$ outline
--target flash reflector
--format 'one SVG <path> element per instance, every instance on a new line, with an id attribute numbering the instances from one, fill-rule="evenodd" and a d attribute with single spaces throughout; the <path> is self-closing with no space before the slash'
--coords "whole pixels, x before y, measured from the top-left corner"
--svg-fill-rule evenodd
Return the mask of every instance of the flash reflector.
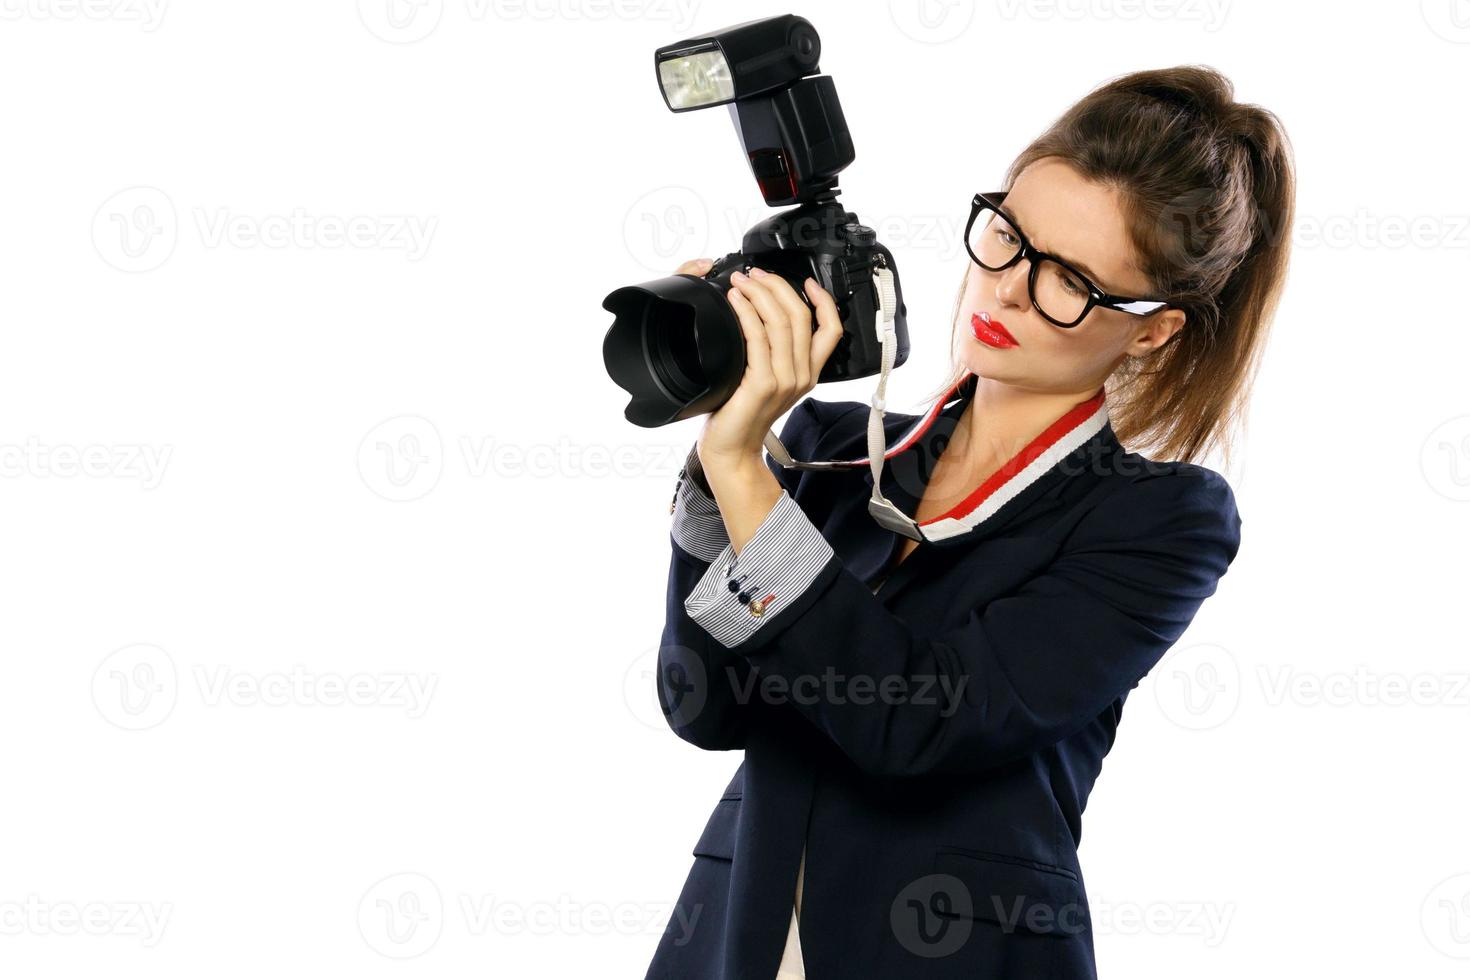
<path id="1" fill-rule="evenodd" d="M 680 110 L 716 105 L 733 100 L 735 96 L 734 83 L 728 62 L 723 53 L 717 48 L 693 53 L 672 56 L 658 63 L 658 77 L 666 100 L 671 110 Z"/>

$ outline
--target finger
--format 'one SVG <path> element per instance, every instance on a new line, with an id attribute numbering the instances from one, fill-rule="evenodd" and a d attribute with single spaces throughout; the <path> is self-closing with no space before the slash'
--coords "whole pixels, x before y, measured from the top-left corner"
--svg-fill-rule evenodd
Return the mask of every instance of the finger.
<path id="1" fill-rule="evenodd" d="M 823 367 L 842 337 L 843 325 L 833 297 L 813 279 L 808 278 L 805 283 L 806 294 L 812 299 L 815 308 L 818 327 L 812 338 L 810 352 L 812 377 L 819 376 Z"/>
<path id="2" fill-rule="evenodd" d="M 728 294 L 731 305 L 737 315 L 746 343 L 747 375 L 753 382 L 758 394 L 767 395 L 775 388 L 776 381 L 772 372 L 769 345 L 766 328 L 755 308 L 738 288 L 731 288 Z"/>
<path id="3" fill-rule="evenodd" d="M 707 273 L 713 265 L 713 259 L 700 258 L 683 262 L 672 274 L 685 274 L 701 276 Z"/>
<path id="4" fill-rule="evenodd" d="M 770 370 L 779 387 L 778 395 L 785 395 L 795 390 L 795 372 L 792 343 L 792 332 L 786 312 L 763 281 L 778 277 L 766 275 L 758 279 L 753 276 L 734 281 L 742 294 L 754 308 L 763 323 L 770 350 Z"/>
<path id="5" fill-rule="evenodd" d="M 764 284 L 785 312 L 789 321 L 792 346 L 793 371 L 796 387 L 803 392 L 811 388 L 810 347 L 812 339 L 812 310 L 784 277 L 772 274 L 765 274 L 757 280 Z"/>

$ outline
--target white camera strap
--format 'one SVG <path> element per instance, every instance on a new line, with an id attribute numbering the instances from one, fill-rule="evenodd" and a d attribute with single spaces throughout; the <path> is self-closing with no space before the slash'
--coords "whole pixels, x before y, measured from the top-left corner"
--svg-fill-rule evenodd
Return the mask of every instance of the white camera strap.
<path id="1" fill-rule="evenodd" d="M 868 505 L 869 512 L 881 526 L 915 540 L 923 540 L 923 535 L 917 524 L 886 497 L 881 491 L 881 473 L 885 461 L 886 441 L 883 423 L 887 379 L 895 361 L 897 339 L 894 325 L 897 303 L 893 272 L 883 265 L 874 269 L 874 283 L 879 306 L 875 318 L 875 333 L 881 344 L 881 367 L 876 390 L 871 398 L 867 432 L 868 460 L 873 476 L 872 496 Z M 774 431 L 768 430 L 763 442 L 767 451 L 776 462 L 784 468 L 828 470 L 851 465 L 840 461 L 799 461 L 792 458 Z"/>

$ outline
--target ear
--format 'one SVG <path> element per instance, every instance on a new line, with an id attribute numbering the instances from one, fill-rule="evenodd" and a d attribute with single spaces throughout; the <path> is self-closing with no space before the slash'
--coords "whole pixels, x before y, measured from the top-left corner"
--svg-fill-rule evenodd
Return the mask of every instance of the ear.
<path id="1" fill-rule="evenodd" d="M 1131 356 L 1146 356 L 1165 344 L 1173 335 L 1184 327 L 1188 318 L 1184 311 L 1174 308 L 1166 308 L 1145 319 L 1143 327 L 1127 348 L 1126 353 Z"/>

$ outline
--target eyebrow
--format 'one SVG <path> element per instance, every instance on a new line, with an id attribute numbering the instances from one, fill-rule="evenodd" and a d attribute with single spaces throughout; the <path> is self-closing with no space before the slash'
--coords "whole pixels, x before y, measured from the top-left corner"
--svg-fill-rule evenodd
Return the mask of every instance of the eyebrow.
<path id="1" fill-rule="evenodd" d="M 1066 256 L 1056 255 L 1067 264 L 1083 272 L 1100 289 L 1104 292 L 1111 294 L 1115 292 L 1103 286 L 1100 281 L 1103 278 L 1084 263 Z M 1001 213 L 1019 229 L 1021 223 L 1008 209 L 1006 204 L 1003 200 L 999 205 Z"/>

